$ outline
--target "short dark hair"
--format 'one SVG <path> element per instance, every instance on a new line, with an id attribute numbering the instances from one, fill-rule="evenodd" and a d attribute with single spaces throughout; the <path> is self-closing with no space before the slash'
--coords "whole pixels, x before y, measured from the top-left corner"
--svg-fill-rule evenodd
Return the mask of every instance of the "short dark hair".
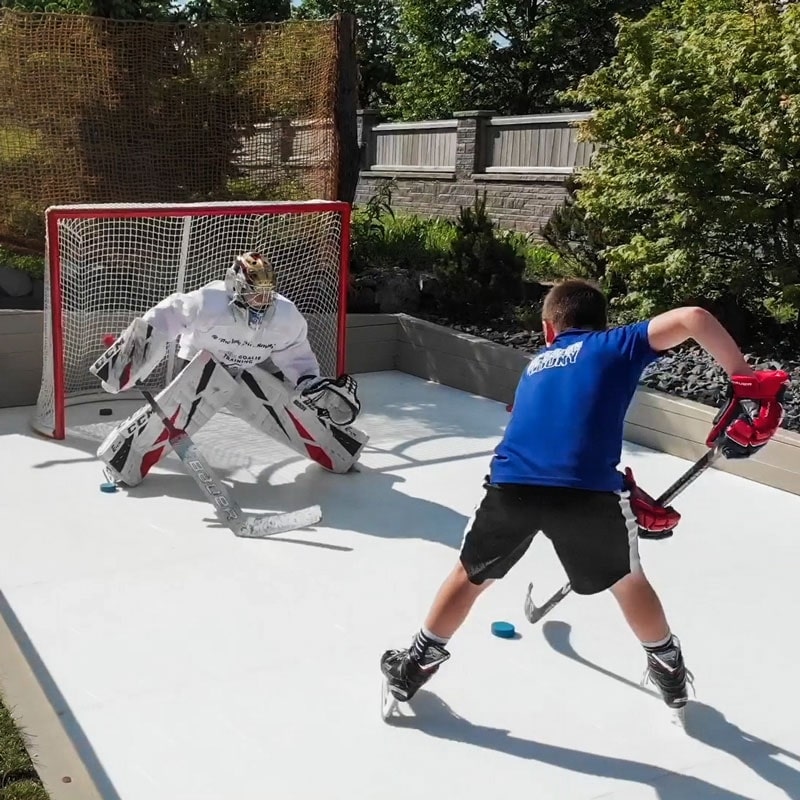
<path id="1" fill-rule="evenodd" d="M 559 330 L 565 330 L 571 328 L 579 328 L 595 330 L 604 330 L 607 326 L 607 300 L 599 286 L 590 281 L 571 277 L 554 285 L 545 297 L 541 318 L 550 322 Z"/>

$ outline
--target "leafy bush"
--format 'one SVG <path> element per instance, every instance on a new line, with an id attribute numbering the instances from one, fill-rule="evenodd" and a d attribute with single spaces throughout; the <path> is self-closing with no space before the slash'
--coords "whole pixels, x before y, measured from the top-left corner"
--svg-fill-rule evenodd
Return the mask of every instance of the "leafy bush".
<path id="1" fill-rule="evenodd" d="M 430 275 L 434 280 L 426 283 L 430 294 L 425 296 L 429 312 L 446 316 L 455 321 L 477 322 L 506 317 L 517 320 L 527 328 L 535 328 L 541 324 L 538 291 L 526 292 L 523 286 L 552 281 L 575 273 L 573 267 L 548 245 L 533 241 L 524 233 L 499 229 L 486 213 L 486 192 L 481 199 L 476 192 L 474 206 L 461 209 L 458 219 L 430 218 L 394 211 L 391 204 L 394 181 L 379 184 L 374 195 L 362 206 L 353 211 L 351 227 L 351 272 L 356 282 L 362 277 L 372 280 L 375 273 L 396 273 L 399 269 L 413 276 Z"/>
<path id="2" fill-rule="evenodd" d="M 462 207 L 455 226 L 456 232 L 452 247 L 452 258 L 439 265 L 434 273 L 441 283 L 440 311 L 453 319 L 476 322 L 503 315 L 509 305 L 520 301 L 522 293 L 522 278 L 526 265 L 525 260 L 510 242 L 497 234 L 495 225 L 486 212 L 486 191 L 480 200 L 476 191 L 474 207 Z"/>
<path id="3" fill-rule="evenodd" d="M 0 246 L 0 264 L 27 273 L 33 280 L 42 280 L 44 276 L 44 258 L 40 256 L 18 254 L 3 246 Z"/>
<path id="4" fill-rule="evenodd" d="M 419 272 L 433 272 L 436 266 L 450 256 L 455 229 L 451 222 L 440 218 L 428 219 L 412 214 L 396 214 L 391 205 L 393 181 L 388 181 L 379 185 L 376 192 L 363 207 L 354 210 L 352 220 L 351 270 L 355 275 L 371 268 L 399 268 Z"/>
<path id="5" fill-rule="evenodd" d="M 310 199 L 306 188 L 299 179 L 288 178 L 280 180 L 272 175 L 259 181 L 249 177 L 228 178 L 224 190 L 220 191 L 220 197 L 225 200 L 284 201 L 302 201 Z"/>
<path id="6" fill-rule="evenodd" d="M 606 242 L 600 226 L 587 219 L 586 211 L 578 202 L 578 193 L 581 184 L 578 176 L 569 176 L 565 182 L 566 197 L 563 204 L 556 208 L 541 232 L 543 237 L 559 256 L 563 264 L 576 275 L 601 280 L 606 276 L 606 262 L 603 254 Z"/>
<path id="7" fill-rule="evenodd" d="M 585 79 L 570 98 L 596 109 L 593 118 L 584 123 L 584 136 L 603 144 L 583 173 L 566 229 L 555 235 L 559 219 L 550 228 L 563 256 L 571 249 L 580 262 L 584 258 L 583 242 L 599 248 L 599 257 L 583 263 L 605 281 L 618 311 L 633 316 L 649 315 L 682 303 L 699 303 L 717 313 L 738 335 L 754 336 L 796 323 L 800 306 L 800 106 L 800 7 L 791 4 L 782 11 L 771 3 L 746 0 L 669 0 L 640 21 L 621 24 L 618 54 L 610 65 Z"/>

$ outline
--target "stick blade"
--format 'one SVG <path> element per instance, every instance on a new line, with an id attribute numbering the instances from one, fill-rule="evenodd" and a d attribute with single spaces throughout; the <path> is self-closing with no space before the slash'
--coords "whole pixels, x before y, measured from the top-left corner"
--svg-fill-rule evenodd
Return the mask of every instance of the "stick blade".
<path id="1" fill-rule="evenodd" d="M 237 536 L 245 538 L 264 538 L 276 534 L 296 530 L 314 525 L 321 521 L 322 513 L 319 504 L 295 511 L 275 514 L 255 515 L 247 517 L 237 532 Z"/>
<path id="2" fill-rule="evenodd" d="M 528 592 L 525 601 L 524 611 L 526 617 L 530 623 L 536 623 L 547 614 L 567 596 L 571 591 L 571 584 L 567 583 L 553 595 L 541 606 L 536 606 L 533 601 L 532 596 L 533 584 L 529 582 Z"/>
<path id="3" fill-rule="evenodd" d="M 532 597 L 533 583 L 529 584 L 524 606 L 524 612 L 527 619 L 532 624 L 537 622 L 542 617 L 542 609 L 535 606 Z"/>

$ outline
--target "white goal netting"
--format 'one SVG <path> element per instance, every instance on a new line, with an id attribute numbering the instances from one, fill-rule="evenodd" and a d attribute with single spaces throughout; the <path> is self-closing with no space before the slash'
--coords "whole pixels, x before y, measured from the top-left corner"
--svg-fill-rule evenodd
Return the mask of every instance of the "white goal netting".
<path id="1" fill-rule="evenodd" d="M 345 202 L 313 201 L 305 203 L 229 203 L 184 205 L 76 206 L 51 207 L 47 212 L 47 265 L 45 276 L 43 378 L 32 427 L 47 435 L 63 439 L 66 405 L 116 397 L 104 393 L 88 367 L 104 352 L 103 335 L 120 333 L 133 319 L 172 293 L 192 291 L 213 280 L 221 280 L 237 254 L 253 249 L 266 255 L 275 266 L 278 291 L 294 302 L 308 322 L 309 338 L 324 374 L 335 375 L 342 371 L 347 269 L 347 231 L 349 208 Z M 165 348 L 164 359 L 147 380 L 148 388 L 161 389 L 177 371 L 174 343 Z"/>

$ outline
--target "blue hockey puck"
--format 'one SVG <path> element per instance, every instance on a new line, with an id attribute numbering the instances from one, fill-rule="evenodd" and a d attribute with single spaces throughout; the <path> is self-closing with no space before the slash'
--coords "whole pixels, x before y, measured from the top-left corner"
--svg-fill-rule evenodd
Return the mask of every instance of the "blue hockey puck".
<path id="1" fill-rule="evenodd" d="M 515 634 L 515 628 L 513 624 L 503 621 L 494 621 L 491 626 L 491 631 L 493 635 L 502 638 L 513 638 Z"/>
<path id="2" fill-rule="evenodd" d="M 118 487 L 115 483 L 109 482 L 105 482 L 100 484 L 100 491 L 108 493 L 112 493 L 116 492 Z"/>

